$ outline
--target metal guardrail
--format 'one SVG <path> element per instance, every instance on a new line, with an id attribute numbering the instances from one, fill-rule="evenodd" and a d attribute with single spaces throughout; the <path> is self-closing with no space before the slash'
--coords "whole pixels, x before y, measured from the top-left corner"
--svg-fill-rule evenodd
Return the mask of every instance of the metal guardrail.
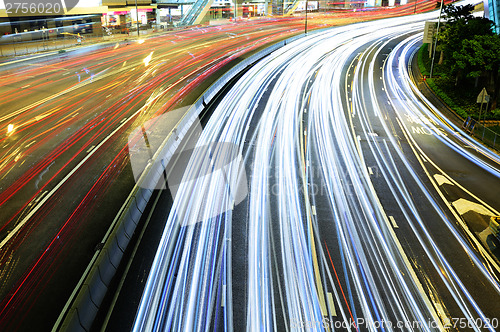
<path id="1" fill-rule="evenodd" d="M 202 94 L 188 110 L 178 123 L 175 129 L 171 131 L 153 156 L 108 230 L 82 277 L 70 297 L 51 331 L 87 331 L 91 329 L 94 320 L 116 272 L 126 249 L 152 195 L 153 190 L 148 188 L 155 188 L 157 183 L 162 179 L 164 168 L 168 164 L 186 133 L 205 107 L 229 81 L 246 68 L 276 50 L 306 35 L 298 35 L 272 45 L 256 53 L 242 61 L 226 72 Z M 327 29 L 320 29 L 309 34 L 313 34 L 325 31 Z"/>
<path id="2" fill-rule="evenodd" d="M 475 120 L 469 117 L 463 122 L 462 128 L 467 132 L 482 142 L 486 145 L 492 147 L 493 149 L 500 150 L 500 134 L 490 129 L 486 126 Z"/>
<path id="3" fill-rule="evenodd" d="M 499 134 L 485 126 L 481 124 L 478 124 L 474 129 L 474 136 L 479 139 L 485 144 L 495 149 L 500 149 L 500 134 Z"/>

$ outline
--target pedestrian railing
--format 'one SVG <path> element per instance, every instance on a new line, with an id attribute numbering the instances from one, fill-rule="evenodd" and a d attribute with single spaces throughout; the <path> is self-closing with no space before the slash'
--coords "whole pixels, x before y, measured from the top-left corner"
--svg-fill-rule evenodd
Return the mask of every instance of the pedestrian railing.
<path id="1" fill-rule="evenodd" d="M 485 125 L 470 117 L 468 117 L 464 122 L 462 128 L 467 132 L 487 145 L 495 149 L 499 149 L 500 145 L 500 134 L 492 130 Z"/>

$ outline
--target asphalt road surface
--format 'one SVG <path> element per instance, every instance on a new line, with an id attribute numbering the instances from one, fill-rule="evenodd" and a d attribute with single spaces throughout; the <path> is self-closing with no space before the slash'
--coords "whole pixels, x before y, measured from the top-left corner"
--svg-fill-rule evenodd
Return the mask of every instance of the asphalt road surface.
<path id="1" fill-rule="evenodd" d="M 500 309 L 499 261 L 486 239 L 497 241 L 488 236 L 485 221 L 489 214 L 498 214 L 499 159 L 450 125 L 419 95 L 412 82 L 408 66 L 422 36 L 423 22 L 436 14 L 408 17 L 333 29 L 290 44 L 261 61 L 247 72 L 224 97 L 199 136 L 179 187 L 170 192 L 174 198 L 148 278 L 138 281 L 145 287 L 132 329 L 181 331 L 198 329 L 237 330 L 284 330 L 300 328 L 314 330 L 431 330 L 480 331 L 497 329 Z M 470 213 L 476 213 L 482 222 L 471 223 Z"/>
<path id="2" fill-rule="evenodd" d="M 224 70 L 264 45 L 299 32 L 303 26 L 299 19 L 277 20 L 268 19 L 234 25 L 189 29 L 142 40 L 133 40 L 105 47 L 99 46 L 17 60 L 1 64 L 0 113 L 1 140 L 0 163 L 0 233 L 1 243 L 0 330 L 32 330 L 33 326 L 45 331 L 50 329 L 109 226 L 134 185 L 134 178 L 129 159 L 128 139 L 131 132 L 155 116 L 189 104 Z"/>
<path id="3" fill-rule="evenodd" d="M 0 102 L 0 147 L 0 273 L 2 280 L 0 288 L 0 329 L 29 331 L 50 329 L 102 238 L 134 184 L 134 171 L 130 165 L 129 135 L 137 128 L 144 128 L 144 124 L 157 116 L 189 104 L 224 70 L 262 46 L 303 31 L 302 18 L 250 20 L 231 25 L 189 29 L 142 40 L 133 40 L 104 47 L 100 45 L 73 50 L 69 52 L 34 56 L 1 63 Z M 247 263 L 249 235 L 247 210 L 241 205 L 236 213 L 242 218 L 235 235 L 241 242 L 233 256 L 226 250 L 222 251 L 224 259 L 238 263 L 237 268 L 245 272 L 235 276 L 238 291 L 234 314 L 241 318 L 237 324 L 246 323 L 247 273 L 255 273 Z M 412 12 L 412 5 L 397 9 L 309 18 L 309 29 Z M 248 118 L 252 125 L 247 134 L 252 136 L 260 122 L 261 114 L 267 113 L 264 102 L 253 96 L 256 117 Z M 279 247 L 281 239 L 279 224 L 273 224 L 273 258 L 300 242 L 288 242 L 287 249 Z M 314 245 L 322 256 L 314 262 L 314 281 L 319 285 L 318 268 L 328 275 L 322 243 Z M 269 91 L 261 91 L 267 103 L 277 99 L 270 88 L 279 83 L 277 77 L 264 80 Z M 233 159 L 236 143 L 223 145 L 227 160 L 222 162 L 221 169 Z M 254 164 L 255 147 L 243 145 L 246 163 Z M 295 218 L 312 207 L 303 202 L 295 202 L 298 209 L 289 211 Z M 321 313 L 331 306 L 331 289 L 321 297 Z M 211 235 L 215 242 L 223 243 L 222 235 L 232 231 L 224 226 Z M 310 234 L 320 231 L 318 224 L 309 211 L 311 222 L 305 225 Z M 224 199 L 223 189 L 219 188 L 209 194 L 225 207 Z M 272 201 L 272 218 L 289 218 L 278 214 L 280 202 Z M 274 258 L 281 273 L 295 269 L 294 265 L 286 265 Z M 280 175 L 283 165 L 273 161 L 267 166 Z M 272 301 L 281 295 L 278 288 L 263 287 L 262 291 L 275 293 Z M 418 11 L 430 9 L 434 4 L 427 2 L 418 5 Z M 277 178 L 269 180 L 274 189 L 284 185 Z M 328 208 L 332 201 L 318 203 L 317 211 Z M 275 311 L 283 323 L 288 314 L 284 311 Z M 309 163 L 324 163 L 313 153 Z M 230 275 L 231 266 L 219 265 L 226 275 Z M 219 138 L 204 144 L 210 151 Z M 303 180 L 303 176 L 288 184 L 288 188 Z M 249 196 L 244 196 L 240 204 L 250 204 Z M 225 281 L 224 295 L 232 292 Z M 216 210 L 205 216 L 213 217 L 222 211 Z M 304 133 L 304 148 L 310 144 Z M 271 273 L 274 282 L 284 282 Z M 252 180 L 256 176 L 248 172 L 247 179 Z M 253 227 L 267 227 L 268 221 Z M 252 257 L 252 263 L 258 265 L 258 257 Z M 221 253 L 219 245 L 211 254 Z M 264 255 L 267 251 L 258 251 L 253 255 Z M 318 170 L 316 182 L 323 179 Z M 265 321 L 268 325 L 271 317 L 268 312 Z M 340 254 L 332 250 L 332 259 Z M 224 308 L 233 304 L 224 300 Z M 218 320 L 217 324 L 226 324 L 225 320 Z M 218 311 L 208 314 L 216 317 Z"/>

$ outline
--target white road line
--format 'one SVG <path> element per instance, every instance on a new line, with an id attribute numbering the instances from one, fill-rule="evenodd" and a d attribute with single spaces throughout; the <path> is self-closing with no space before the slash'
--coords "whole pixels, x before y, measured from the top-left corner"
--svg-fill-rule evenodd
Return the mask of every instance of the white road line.
<path id="1" fill-rule="evenodd" d="M 393 216 L 388 216 L 390 220 L 393 227 L 395 228 L 399 228 L 399 227 L 396 222 Z"/>
<path id="2" fill-rule="evenodd" d="M 311 208 L 313 216 L 314 215 L 316 215 L 316 209 L 315 205 L 312 205 Z"/>
<path id="3" fill-rule="evenodd" d="M 24 86 L 21 88 L 23 89 L 31 86 L 31 84 L 28 84 Z"/>
<path id="4" fill-rule="evenodd" d="M 90 153 L 95 147 L 95 145 L 93 145 L 85 152 Z"/>
<path id="5" fill-rule="evenodd" d="M 328 292 L 327 295 L 327 297 L 331 312 L 331 316 L 332 316 L 336 317 L 337 315 L 334 302 L 333 300 L 333 296 L 331 292 Z"/>
<path id="6" fill-rule="evenodd" d="M 223 307 L 225 306 L 226 290 L 226 285 L 223 285 L 222 294 L 221 306 Z"/>

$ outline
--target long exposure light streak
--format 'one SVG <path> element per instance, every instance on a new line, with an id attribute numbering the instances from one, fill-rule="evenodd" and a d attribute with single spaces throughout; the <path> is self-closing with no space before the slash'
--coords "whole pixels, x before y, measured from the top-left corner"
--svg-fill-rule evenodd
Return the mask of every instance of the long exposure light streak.
<path id="1" fill-rule="evenodd" d="M 389 110 L 402 120 L 408 111 L 418 117 L 430 111 L 415 96 L 415 88 L 405 84 L 409 79 L 405 64 L 411 48 L 420 37 L 424 21 L 436 16 L 432 13 L 408 18 L 358 24 L 355 29 L 341 27 L 312 35 L 306 39 L 287 45 L 255 65 L 236 83 L 215 110 L 197 144 L 202 145 L 215 141 L 235 144 L 242 155 L 247 171 L 249 194 L 246 200 L 214 218 L 201 219 L 197 224 L 186 224 L 182 219 L 197 218 L 219 208 L 222 200 L 231 200 L 226 190 L 221 198 L 213 195 L 219 183 L 181 185 L 181 196 L 176 196 L 136 317 L 134 330 L 205 330 L 221 328 L 216 322 L 223 317 L 226 331 L 238 326 L 248 331 L 294 329 L 334 330 L 340 326 L 346 330 L 387 330 L 439 331 L 450 326 L 451 317 L 464 317 L 472 330 L 493 329 L 491 311 L 485 312 L 482 300 L 468 290 L 470 284 L 465 273 L 456 268 L 428 228 L 424 215 L 433 214 L 434 222 L 446 225 L 464 260 L 473 259 L 471 266 L 488 286 L 493 298 L 500 296 L 498 280 L 487 268 L 488 260 L 480 257 L 458 233 L 440 202 L 436 200 L 401 147 L 387 116 Z M 246 270 L 231 273 L 246 273 L 246 293 L 227 295 L 228 259 L 224 257 L 231 243 L 227 238 L 228 230 L 236 223 L 246 222 Z M 407 236 L 416 238 L 411 252 L 403 248 L 400 235 L 380 198 L 381 184 L 371 178 L 374 164 L 386 191 L 396 203 L 390 209 L 402 216 L 401 224 L 411 230 Z M 484 150 L 483 155 L 491 157 L 489 163 L 467 155 L 466 158 L 497 177 L 494 155 Z M 207 156 L 193 156 L 187 167 L 187 179 L 204 163 Z M 231 321 L 236 300 L 245 306 L 243 322 Z M 208 231 L 209 227 L 224 228 L 224 241 L 218 242 Z M 231 305 L 206 312 L 207 305 L 231 301 Z M 229 187 L 233 188 L 241 175 L 227 173 Z M 434 115 L 431 130 L 447 126 Z M 444 137 L 437 137 L 446 149 L 456 146 Z M 390 44 L 393 49 L 380 66 L 379 61 Z M 233 219 L 235 212 L 245 211 L 246 220 Z M 207 274 L 204 269 L 221 264 L 213 273 Z M 421 280 L 430 280 L 438 285 L 432 289 Z M 382 106 L 380 100 L 388 99 L 388 106 Z M 421 265 L 428 266 L 427 270 L 416 269 Z M 412 256 L 414 251 L 424 255 Z"/>

